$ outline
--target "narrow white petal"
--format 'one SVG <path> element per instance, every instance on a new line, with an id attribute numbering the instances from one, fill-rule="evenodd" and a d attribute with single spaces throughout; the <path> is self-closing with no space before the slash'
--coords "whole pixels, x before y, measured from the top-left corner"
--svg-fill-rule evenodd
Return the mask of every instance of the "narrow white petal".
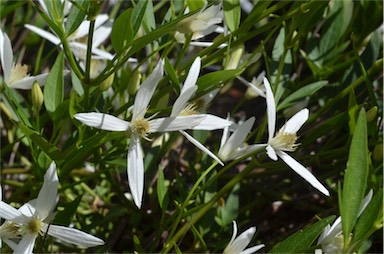
<path id="1" fill-rule="evenodd" d="M 275 133 L 276 117 L 276 107 L 273 93 L 269 82 L 267 78 L 264 77 L 264 83 L 263 81 L 266 91 L 266 100 L 267 106 L 268 126 L 268 141 L 270 141 L 273 137 Z"/>
<path id="2" fill-rule="evenodd" d="M 232 249 L 234 252 L 235 253 L 241 253 L 248 245 L 252 239 L 253 236 L 256 231 L 256 227 L 251 227 L 238 236 L 232 243 Z"/>
<path id="3" fill-rule="evenodd" d="M 191 66 L 191 67 L 188 74 L 181 91 L 181 94 L 186 90 L 192 87 L 195 87 L 200 71 L 201 67 L 201 61 L 200 57 L 197 57 Z"/>
<path id="4" fill-rule="evenodd" d="M 48 230 L 48 234 L 67 243 L 73 244 L 84 248 L 96 246 L 105 244 L 104 243 L 104 241 L 96 237 L 82 231 L 72 228 L 61 226 L 54 225 L 50 225 Z"/>
<path id="5" fill-rule="evenodd" d="M 255 85 L 241 77 L 242 76 L 237 76 L 237 77 L 240 81 L 246 85 L 251 89 L 257 94 L 265 98 L 266 96 L 266 94 L 259 88 L 255 86 Z"/>
<path id="6" fill-rule="evenodd" d="M 215 160 L 221 165 L 224 166 L 224 163 L 214 154 L 197 140 L 195 139 L 190 135 L 186 132 L 184 131 L 180 131 L 188 140 L 205 153 Z"/>
<path id="7" fill-rule="evenodd" d="M 69 45 L 71 49 L 73 54 L 77 57 L 81 59 L 85 59 L 86 55 L 87 45 L 82 43 L 76 42 L 70 42 Z M 91 57 L 94 57 L 98 59 L 112 60 L 114 57 L 114 55 L 113 55 L 108 52 L 102 50 L 98 48 L 93 47 L 91 50 L 94 55 Z"/>
<path id="8" fill-rule="evenodd" d="M 276 151 L 277 155 L 289 166 L 298 174 L 314 187 L 324 194 L 324 195 L 329 196 L 329 191 L 317 180 L 315 176 L 302 165 L 287 154 L 285 152 L 281 151 Z"/>
<path id="9" fill-rule="evenodd" d="M 5 238 L 1 239 L 0 237 L 0 243 L 1 241 L 1 240 L 5 243 L 13 250 L 15 250 L 17 248 L 17 244 L 11 240 L 6 238 L 4 239 Z M 0 244 L 0 250 L 2 247 L 1 242 Z"/>
<path id="10" fill-rule="evenodd" d="M 238 230 L 236 221 L 233 220 L 233 232 L 229 245 L 232 244 L 235 239 L 237 235 Z"/>
<path id="11" fill-rule="evenodd" d="M 96 56 L 102 57 L 100 58 L 107 60 L 112 60 L 114 57 L 115 56 L 110 53 L 105 51 L 98 48 L 92 48 L 91 52 Z"/>
<path id="12" fill-rule="evenodd" d="M 233 122 L 223 118 L 208 114 L 199 114 L 205 116 L 205 117 L 199 124 L 192 127 L 191 129 L 198 130 L 213 130 L 222 129 L 229 126 L 233 124 Z"/>
<path id="13" fill-rule="evenodd" d="M 0 58 L 3 71 L 4 79 L 5 83 L 8 83 L 8 81 L 10 77 L 13 64 L 13 52 L 10 40 L 7 34 L 5 33 L 0 29 Z"/>
<path id="14" fill-rule="evenodd" d="M 24 220 L 21 220 L 23 216 L 21 212 L 15 208 L 2 201 L 0 201 L 0 218 L 17 222 L 21 222 Z"/>
<path id="15" fill-rule="evenodd" d="M 129 122 L 120 119 L 114 116 L 108 114 L 92 112 L 90 113 L 79 113 L 74 115 L 75 118 L 84 124 L 93 127 L 104 130 L 113 131 L 126 131 L 129 127 L 130 126 Z"/>
<path id="16" fill-rule="evenodd" d="M 128 180 L 129 186 L 135 203 L 138 208 L 140 208 L 142 204 L 142 200 L 144 185 L 144 170 L 143 155 L 141 145 L 139 141 L 139 137 L 135 136 L 136 135 L 131 135 L 131 137 L 128 154 L 127 158 L 127 162 L 128 168 L 127 167 Z"/>
<path id="17" fill-rule="evenodd" d="M 26 233 L 23 237 L 14 250 L 14 253 L 21 254 L 32 254 L 36 239 L 36 236 L 32 234 Z"/>
<path id="18" fill-rule="evenodd" d="M 322 232 L 325 232 L 327 234 L 321 235 L 322 238 L 319 237 L 318 245 L 319 244 L 324 244 L 332 242 L 332 241 L 336 236 L 342 232 L 342 226 L 341 221 L 342 223 L 341 217 L 338 217 L 334 222 L 330 228 L 328 224 L 327 228 Z"/>
<path id="19" fill-rule="evenodd" d="M 283 125 L 281 129 L 285 132 L 290 133 L 296 133 L 307 120 L 309 116 L 309 110 L 306 108 L 298 112 L 293 116 Z"/>
<path id="20" fill-rule="evenodd" d="M 201 47 L 209 47 L 213 45 L 215 43 L 213 42 L 205 42 L 197 41 L 193 41 L 189 44 L 192 46 Z M 222 48 L 227 46 L 227 44 L 225 43 L 223 43 L 219 45 L 218 48 Z"/>
<path id="21" fill-rule="evenodd" d="M 36 210 L 36 203 L 37 199 L 33 199 L 26 203 L 21 206 L 18 210 L 18 211 L 22 213 L 27 220 L 35 214 Z"/>
<path id="22" fill-rule="evenodd" d="M 35 26 L 29 24 L 25 24 L 25 27 L 30 30 L 34 32 L 40 36 L 46 39 L 56 45 L 62 44 L 59 38 L 55 35 L 42 29 Z"/>
<path id="23" fill-rule="evenodd" d="M 230 158 L 232 158 L 231 155 L 236 149 L 242 146 L 246 137 L 250 131 L 254 123 L 255 119 L 253 116 L 246 121 L 238 126 L 238 127 L 229 138 L 225 144 L 219 149 L 219 157 L 226 161 Z"/>
<path id="24" fill-rule="evenodd" d="M 218 150 L 221 150 L 227 141 L 229 137 L 230 133 L 229 132 L 229 125 L 227 128 L 226 126 L 223 130 L 223 132 L 220 144 L 220 149 Z M 230 119 L 229 112 L 228 115 L 226 119 L 229 121 Z"/>
<path id="25" fill-rule="evenodd" d="M 250 248 L 248 248 L 241 252 L 241 254 L 250 254 L 254 253 L 264 247 L 266 246 L 263 244 L 259 244 L 261 245 L 257 245 Z"/>
<path id="26" fill-rule="evenodd" d="M 92 46 L 93 48 L 97 48 L 98 47 L 109 37 L 112 30 L 112 25 L 105 25 L 98 27 L 94 32 L 94 34 Z"/>
<path id="27" fill-rule="evenodd" d="M 243 156 L 247 154 L 250 154 L 258 150 L 259 150 L 263 149 L 267 147 L 267 144 L 252 144 L 254 145 L 249 145 L 245 147 L 240 150 L 242 154 L 241 156 Z"/>
<path id="28" fill-rule="evenodd" d="M 192 115 L 188 116 L 185 116 L 169 117 L 154 119 L 149 121 L 150 125 L 150 131 L 148 131 L 152 133 L 157 132 L 161 132 L 176 131 L 190 129 L 194 126 L 198 125 L 199 124 L 205 119 L 205 115 Z"/>
<path id="29" fill-rule="evenodd" d="M 58 178 L 56 170 L 56 165 L 54 161 L 53 161 L 46 172 L 44 176 L 44 180 L 43 185 L 39 192 L 36 202 L 36 206 L 35 207 L 41 219 L 44 220 L 49 214 L 56 204 L 57 195 L 58 189 Z"/>
<path id="30" fill-rule="evenodd" d="M 266 152 L 269 158 L 275 161 L 277 161 L 278 157 L 277 159 L 276 151 L 269 145 L 267 145 L 266 150 Z"/>
<path id="31" fill-rule="evenodd" d="M 75 40 L 82 37 L 87 36 L 89 32 L 90 21 L 87 20 L 82 22 L 75 32 L 70 38 L 70 39 Z M 108 19 L 109 18 L 107 14 L 101 14 L 97 16 L 95 20 L 95 27 L 94 25 L 95 32 L 100 28 Z M 95 37 L 96 33 L 94 35 Z"/>
<path id="32" fill-rule="evenodd" d="M 132 119 L 137 119 L 143 117 L 144 117 L 145 114 L 149 103 L 156 88 L 159 82 L 163 75 L 163 68 L 164 62 L 165 61 L 161 60 L 150 75 L 147 78 L 144 82 L 140 87 L 137 93 L 134 104 L 133 113 Z"/>
<path id="33" fill-rule="evenodd" d="M 193 86 L 187 89 L 183 89 L 181 93 L 177 99 L 176 100 L 172 108 L 171 117 L 175 117 L 179 115 L 180 113 L 186 106 L 191 97 L 194 96 L 194 95 L 197 90 L 197 86 Z"/>
<path id="34" fill-rule="evenodd" d="M 362 205 L 359 211 L 358 216 L 359 217 L 365 209 L 371 200 L 373 196 L 373 192 L 372 188 L 369 192 L 364 198 L 362 202 Z"/>
<path id="35" fill-rule="evenodd" d="M 34 76 L 29 76 L 22 79 L 16 81 L 16 82 L 9 84 L 9 87 L 16 89 L 28 90 L 32 89 L 33 83 L 36 81 L 40 86 L 44 86 L 47 78 L 48 77 L 48 73 L 44 73 L 46 74 L 42 74 Z"/>

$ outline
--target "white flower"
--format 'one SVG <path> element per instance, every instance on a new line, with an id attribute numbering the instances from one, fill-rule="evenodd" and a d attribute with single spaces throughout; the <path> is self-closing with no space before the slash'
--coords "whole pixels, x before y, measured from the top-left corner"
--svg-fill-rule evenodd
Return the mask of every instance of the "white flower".
<path id="1" fill-rule="evenodd" d="M 112 30 L 112 25 L 108 20 L 109 18 L 107 14 L 101 14 L 96 17 L 95 21 L 95 25 L 92 44 L 92 52 L 94 55 L 107 60 L 112 60 L 114 56 L 108 52 L 102 50 L 98 48 L 109 36 Z M 71 34 L 67 39 L 70 47 L 76 56 L 81 59 L 85 59 L 87 46 L 86 42 L 89 30 L 90 21 L 86 20 L 81 23 L 81 24 L 76 31 Z M 60 45 L 61 41 L 59 37 L 52 33 L 46 31 L 38 27 L 26 23 L 25 27 L 30 30 L 36 33 L 40 36 L 46 39 L 56 45 Z"/>
<path id="2" fill-rule="evenodd" d="M 309 110 L 305 108 L 297 113 L 285 123 L 275 135 L 276 113 L 276 107 L 273 93 L 268 80 L 264 77 L 264 84 L 266 92 L 267 111 L 268 119 L 268 143 L 266 147 L 267 154 L 272 160 L 276 161 L 279 157 L 298 174 L 314 187 L 327 196 L 329 196 L 329 192 L 316 178 L 313 174 L 302 165 L 287 154 L 286 152 L 294 152 L 298 145 L 296 143 L 297 137 L 296 133 L 307 120 L 309 116 Z"/>
<path id="3" fill-rule="evenodd" d="M 48 224 L 52 216 L 52 211 L 56 204 L 58 188 L 58 179 L 56 171 L 56 165 L 53 161 L 45 174 L 43 185 L 38 195 L 37 199 L 31 201 L 19 208 L 18 210 L 7 204 L 1 201 L 0 204 L 0 217 L 18 224 L 25 230 L 24 236 L 16 246 L 13 245 L 14 253 L 32 253 L 34 246 L 37 237 L 46 233 L 63 241 L 68 243 L 77 245 L 81 247 L 90 247 L 104 244 L 104 241 L 98 238 L 76 229 L 63 226 L 51 225 Z"/>
<path id="4" fill-rule="evenodd" d="M 44 85 L 48 74 L 42 74 L 35 76 L 28 76 L 28 66 L 14 63 L 13 56 L 13 52 L 10 40 L 6 33 L 4 33 L 0 28 L 0 59 L 4 77 L 4 81 L 8 87 L 16 89 L 22 89 L 27 90 L 32 88 L 34 81 L 37 81 L 40 86 Z"/>
<path id="5" fill-rule="evenodd" d="M 344 243 L 344 237 L 342 233 L 342 220 L 339 216 L 332 225 L 327 225 L 320 236 L 318 240 L 318 244 L 321 245 L 321 249 L 315 250 L 319 253 L 343 253 Z M 368 194 L 363 199 L 361 207 L 359 211 L 358 216 L 359 217 L 365 209 L 371 200 L 373 195 L 373 190 L 370 190 Z"/>
<path id="6" fill-rule="evenodd" d="M 0 250 L 2 247 L 2 241 L 4 241 L 12 250 L 15 248 L 16 244 L 12 241 L 9 239 L 13 238 L 16 238 L 18 234 L 19 230 L 19 225 L 16 224 L 16 223 L 9 221 L 5 221 L 0 227 Z M 0 184 L 0 203 L 2 200 L 2 189 Z"/>
<path id="7" fill-rule="evenodd" d="M 241 124 L 240 123 L 230 137 L 229 134 L 229 127 L 225 128 L 222 136 L 220 148 L 218 154 L 221 159 L 225 161 L 235 160 L 240 158 L 266 146 L 264 144 L 244 145 L 245 140 L 253 125 L 256 118 L 252 117 L 246 121 Z"/>
<path id="8" fill-rule="evenodd" d="M 111 115 L 100 113 L 81 113 L 74 115 L 75 118 L 88 126 L 110 131 L 129 131 L 131 135 L 130 140 L 127 158 L 127 170 L 129 186 L 135 203 L 139 208 L 141 208 L 144 185 L 144 173 L 143 154 L 140 141 L 140 137 L 147 139 L 148 133 L 176 131 L 188 129 L 210 130 L 225 127 L 231 123 L 215 116 L 205 115 L 176 116 L 154 119 L 154 116 L 148 118 L 144 118 L 151 98 L 163 74 L 163 61 L 161 61 L 140 87 L 137 93 L 133 107 L 132 121 L 128 122 Z"/>
<path id="9" fill-rule="evenodd" d="M 256 231 L 256 227 L 252 227 L 245 231 L 237 237 L 236 238 L 237 232 L 237 225 L 235 221 L 233 221 L 233 234 L 231 239 L 229 243 L 226 247 L 223 252 L 223 254 L 249 254 L 253 253 L 257 251 L 265 246 L 264 244 L 254 246 L 250 248 L 246 249 L 246 248 L 251 241 L 253 236 Z"/>

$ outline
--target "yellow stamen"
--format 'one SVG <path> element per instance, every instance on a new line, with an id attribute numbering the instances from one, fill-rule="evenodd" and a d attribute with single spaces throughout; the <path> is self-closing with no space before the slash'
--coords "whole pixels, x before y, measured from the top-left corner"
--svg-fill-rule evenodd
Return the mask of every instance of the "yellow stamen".
<path id="1" fill-rule="evenodd" d="M 300 145 L 295 143 L 298 138 L 296 134 L 294 133 L 288 133 L 280 131 L 276 134 L 276 136 L 268 143 L 275 149 L 285 151 L 289 151 L 291 152 L 296 150 L 296 148 Z"/>
<path id="2" fill-rule="evenodd" d="M 199 113 L 196 108 L 196 106 L 193 102 L 192 104 L 188 104 L 180 113 L 179 116 L 187 116 L 199 114 Z"/>
<path id="3" fill-rule="evenodd" d="M 148 121 L 147 120 L 143 118 L 138 118 L 140 119 L 133 120 L 131 123 L 131 124 L 130 128 L 133 133 L 135 133 L 144 138 L 146 138 L 150 129 L 150 125 Z"/>
<path id="4" fill-rule="evenodd" d="M 17 237 L 19 230 L 19 225 L 15 223 L 10 221 L 7 221 L 3 223 L 4 224 L 0 226 L 0 234 L 1 238 L 12 238 Z"/>
<path id="5" fill-rule="evenodd" d="M 28 76 L 28 66 L 26 65 L 16 64 L 16 66 L 15 64 L 11 70 L 11 74 L 9 80 L 9 84 L 11 84 Z"/>
<path id="6" fill-rule="evenodd" d="M 38 216 L 33 216 L 28 222 L 26 226 L 28 232 L 32 234 L 37 235 L 41 232 L 44 224 L 40 219 Z"/>

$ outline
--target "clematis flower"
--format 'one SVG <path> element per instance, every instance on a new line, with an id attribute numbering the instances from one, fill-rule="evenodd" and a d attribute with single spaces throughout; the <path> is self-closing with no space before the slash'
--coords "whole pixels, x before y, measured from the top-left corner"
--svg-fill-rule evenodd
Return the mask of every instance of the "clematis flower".
<path id="1" fill-rule="evenodd" d="M 9 239 L 16 238 L 18 235 L 19 229 L 19 225 L 16 224 L 16 223 L 9 221 L 5 221 L 0 227 L 0 250 L 2 247 L 2 242 L 4 241 L 12 250 L 15 248 L 16 244 L 12 241 Z M 0 184 L 0 203 L 2 200 L 2 189 Z"/>
<path id="2" fill-rule="evenodd" d="M 271 87 L 269 81 L 264 77 L 264 84 L 266 92 L 267 113 L 268 119 L 268 144 L 266 144 L 266 150 L 267 154 L 272 160 L 277 161 L 278 157 L 279 157 L 298 174 L 314 187 L 327 196 L 329 196 L 329 192 L 316 178 L 313 174 L 302 165 L 285 152 L 290 152 L 295 151 L 298 146 L 296 143 L 297 137 L 297 132 L 309 117 L 309 110 L 305 108 L 297 113 L 285 123 L 275 135 L 276 113 L 276 107 Z"/>
<path id="3" fill-rule="evenodd" d="M 176 131 L 188 129 L 197 129 L 210 130 L 220 128 L 224 128 L 232 123 L 215 116 L 206 115 L 175 116 L 153 119 L 154 115 L 148 118 L 144 118 L 150 100 L 163 74 L 163 61 L 160 61 L 152 73 L 148 77 L 140 87 L 137 93 L 134 104 L 132 118 L 130 122 L 122 120 L 114 116 L 101 113 L 79 113 L 74 115 L 75 118 L 84 124 L 93 127 L 104 130 L 113 131 L 128 131 L 130 134 L 130 140 L 127 158 L 127 167 L 128 181 L 135 204 L 140 208 L 142 203 L 142 199 L 144 186 L 144 173 L 143 154 L 140 141 L 140 137 L 148 140 L 148 133 Z"/>
<path id="4" fill-rule="evenodd" d="M 53 161 L 45 174 L 43 185 L 38 195 L 37 199 L 30 201 L 18 209 L 16 209 L 2 201 L 0 203 L 0 217 L 18 224 L 26 231 L 23 237 L 16 246 L 13 246 L 14 253 L 32 253 L 36 239 L 39 235 L 48 234 L 70 244 L 74 244 L 83 247 L 91 247 L 104 244 L 104 241 L 98 238 L 76 229 L 63 226 L 51 225 L 48 224 L 53 215 L 52 212 L 56 204 L 58 188 L 58 179 L 56 171 L 56 165 Z"/>
<path id="5" fill-rule="evenodd" d="M 344 245 L 344 237 L 342 233 L 342 218 L 338 217 L 332 225 L 327 225 L 321 234 L 318 240 L 318 245 L 321 245 L 321 249 L 317 249 L 315 253 L 343 253 Z M 367 195 L 363 199 L 361 207 L 359 211 L 358 216 L 359 217 L 368 205 L 371 200 L 373 196 L 373 190 L 371 189 Z"/>
<path id="6" fill-rule="evenodd" d="M 235 221 L 233 221 L 233 234 L 231 239 L 229 243 L 226 247 L 223 252 L 223 254 L 232 254 L 236 253 L 241 254 L 249 254 L 253 253 L 257 251 L 265 246 L 264 244 L 254 246 L 246 249 L 246 248 L 251 241 L 253 236 L 256 231 L 256 227 L 252 227 L 242 233 L 238 236 L 236 238 L 237 232 L 237 225 Z"/>
<path id="7" fill-rule="evenodd" d="M 47 77 L 48 73 L 35 76 L 28 76 L 28 66 L 17 63 L 18 64 L 14 63 L 13 56 L 13 52 L 10 40 L 6 33 L 4 33 L 0 28 L 0 57 L 2 69 L 3 71 L 4 81 L 8 87 L 16 89 L 20 89 L 27 90 L 31 89 L 34 82 L 36 80 L 40 86 L 44 85 Z"/>
<path id="8" fill-rule="evenodd" d="M 112 24 L 108 21 L 109 17 L 107 14 L 101 14 L 96 17 L 95 21 L 95 25 L 93 38 L 92 45 L 92 52 L 94 55 L 106 60 L 112 60 L 114 56 L 108 52 L 102 50 L 98 48 L 109 36 L 112 30 Z M 86 43 L 90 25 L 90 21 L 86 20 L 81 23 L 81 24 L 76 31 L 69 35 L 67 39 L 70 47 L 75 55 L 76 56 L 81 59 L 85 59 L 87 46 Z M 61 41 L 59 37 L 52 33 L 46 31 L 38 27 L 26 23 L 25 27 L 51 42 L 56 45 L 60 45 Z"/>

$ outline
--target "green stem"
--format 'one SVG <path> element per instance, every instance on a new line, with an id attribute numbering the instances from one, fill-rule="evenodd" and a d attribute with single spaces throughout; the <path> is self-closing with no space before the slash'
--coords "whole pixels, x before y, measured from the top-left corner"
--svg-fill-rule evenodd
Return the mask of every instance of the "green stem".
<path id="1" fill-rule="evenodd" d="M 85 84 L 88 85 L 89 85 L 90 81 L 91 61 L 92 49 L 94 30 L 95 24 L 95 20 L 91 20 L 90 23 L 88 36 L 87 47 L 86 61 L 85 76 Z"/>

